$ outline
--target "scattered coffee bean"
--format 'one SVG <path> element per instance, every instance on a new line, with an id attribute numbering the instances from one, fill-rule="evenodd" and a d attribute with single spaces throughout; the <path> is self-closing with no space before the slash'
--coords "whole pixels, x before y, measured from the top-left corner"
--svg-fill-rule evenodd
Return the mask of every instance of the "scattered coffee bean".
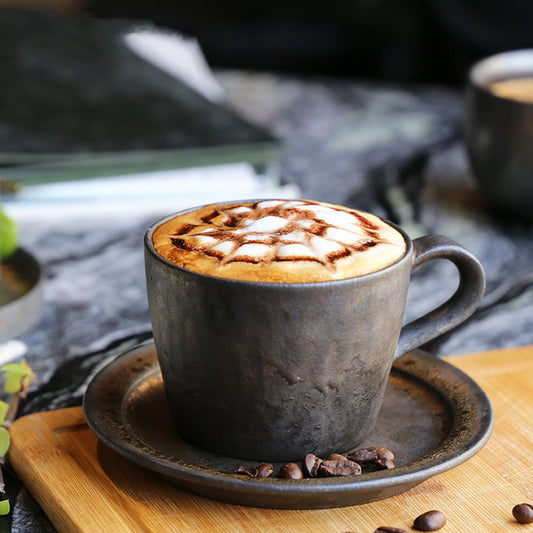
<path id="1" fill-rule="evenodd" d="M 523 503 L 517 505 L 513 508 L 512 513 L 517 522 L 522 524 L 526 524 L 533 523 L 533 505 L 527 503 Z"/>
<path id="2" fill-rule="evenodd" d="M 253 467 L 247 467 L 240 465 L 235 471 L 235 473 L 240 474 L 246 475 L 250 477 L 257 477 L 257 468 Z"/>
<path id="3" fill-rule="evenodd" d="M 349 453 L 348 457 L 357 462 L 363 463 L 372 462 L 378 459 L 388 459 L 393 461 L 395 457 L 392 451 L 382 447 L 368 447 L 364 448 L 358 449 Z"/>
<path id="4" fill-rule="evenodd" d="M 387 526 L 381 526 L 374 531 L 374 533 L 406 533 L 408 532 L 404 530 L 399 528 Z"/>
<path id="5" fill-rule="evenodd" d="M 257 471 L 257 477 L 260 478 L 266 478 L 272 475 L 273 473 L 273 465 L 270 463 L 264 463 L 262 464 L 261 464 L 256 467 Z"/>
<path id="6" fill-rule="evenodd" d="M 381 467 L 384 469 L 390 469 L 395 468 L 395 466 L 394 462 L 388 459 L 378 459 L 374 464 L 379 467 Z"/>
<path id="7" fill-rule="evenodd" d="M 257 467 L 251 467 L 239 466 L 235 471 L 235 473 L 240 474 L 246 475 L 250 477 L 259 478 L 265 478 L 270 476 L 273 472 L 273 465 L 269 463 L 259 464 Z"/>
<path id="8" fill-rule="evenodd" d="M 323 460 L 311 453 L 307 454 L 302 462 L 302 468 L 303 472 L 306 477 L 317 477 L 319 468 Z"/>
<path id="9" fill-rule="evenodd" d="M 345 456 L 338 453 L 334 453 L 330 455 L 329 455 L 326 460 L 329 461 L 345 461 L 349 459 Z"/>
<path id="10" fill-rule="evenodd" d="M 339 454 L 333 454 L 326 460 L 321 463 L 318 469 L 318 476 L 323 477 L 352 476 L 361 474 L 362 470 L 360 465 L 356 462 L 352 461 L 345 457 Z"/>
<path id="11" fill-rule="evenodd" d="M 280 468 L 279 477 L 286 479 L 298 479 L 320 477 L 352 476 L 362 474 L 362 465 L 381 469 L 388 468 L 394 468 L 394 453 L 387 449 L 382 447 L 369 447 L 356 450 L 346 456 L 336 453 L 332 454 L 325 460 L 311 453 L 305 455 L 301 467 L 295 463 L 289 463 Z M 253 467 L 239 466 L 234 473 L 256 478 L 265 478 L 273 475 L 273 466 L 269 462 Z"/>
<path id="12" fill-rule="evenodd" d="M 286 479 L 303 479 L 304 476 L 301 468 L 295 463 L 291 462 L 286 464 L 282 466 L 279 473 L 279 477 Z"/>
<path id="13" fill-rule="evenodd" d="M 372 464 L 382 469 L 387 469 L 394 468 L 394 455 L 392 451 L 382 447 L 369 447 L 356 450 L 348 454 L 347 458 L 363 465 Z"/>
<path id="14" fill-rule="evenodd" d="M 435 531 L 443 527 L 446 523 L 446 516 L 441 511 L 435 510 L 431 510 L 422 514 L 415 519 L 413 527 L 417 530 L 426 532 L 431 531 Z"/>

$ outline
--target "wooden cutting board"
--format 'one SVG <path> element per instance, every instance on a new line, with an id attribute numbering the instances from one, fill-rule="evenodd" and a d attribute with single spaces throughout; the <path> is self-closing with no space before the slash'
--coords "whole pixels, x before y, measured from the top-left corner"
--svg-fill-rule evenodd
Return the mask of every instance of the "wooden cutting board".
<path id="1" fill-rule="evenodd" d="M 297 511 L 260 509 L 220 503 L 187 493 L 164 482 L 154 474 L 135 465 L 99 444 L 97 439 L 87 426 L 81 408 L 72 408 L 30 415 L 17 420 L 11 428 L 12 442 L 8 460 L 60 532 L 130 532 L 155 533 L 166 532 L 277 533 L 282 532 L 373 533 L 378 526 L 387 525 L 412 531 L 412 521 L 418 514 L 431 509 L 441 509 L 449 519 L 442 533 L 533 531 L 533 527 L 516 524 L 511 513 L 514 504 L 525 502 L 533 503 L 533 346 L 447 358 L 451 363 L 459 367 L 477 381 L 489 396 L 495 412 L 495 429 L 489 443 L 474 457 L 459 467 L 428 480 L 407 492 L 385 500 L 359 506 L 323 510 Z"/>

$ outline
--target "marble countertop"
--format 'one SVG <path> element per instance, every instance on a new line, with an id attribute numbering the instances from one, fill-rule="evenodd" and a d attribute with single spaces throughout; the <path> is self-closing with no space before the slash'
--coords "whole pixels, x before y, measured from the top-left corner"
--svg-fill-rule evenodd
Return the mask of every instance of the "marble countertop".
<path id="1" fill-rule="evenodd" d="M 279 165 L 279 177 L 298 189 L 302 197 L 342 204 L 374 212 L 400 225 L 413 237 L 435 232 L 458 240 L 481 260 L 487 274 L 487 292 L 481 306 L 467 322 L 425 347 L 438 357 L 533 343 L 533 227 L 522 222 L 502 218 L 490 213 L 469 171 L 461 135 L 463 106 L 462 92 L 430 87 L 388 85 L 352 80 L 303 79 L 256 73 L 220 72 L 217 77 L 225 91 L 229 105 L 251 121 L 264 126 L 285 142 Z M 79 404 L 88 376 L 107 357 L 150 336 L 150 324 L 145 291 L 142 239 L 147 226 L 158 217 L 156 208 L 151 212 L 112 213 L 105 218 L 61 219 L 25 218 L 20 224 L 22 246 L 38 256 L 46 271 L 44 313 L 40 324 L 21 338 L 28 346 L 27 359 L 38 377 L 21 414 Z M 405 319 L 411 319 L 443 302 L 454 290 L 458 281 L 453 266 L 436 262 L 414 271 Z M 21 490 L 13 509 L 13 532 L 54 531 L 26 491 Z M 165 204 L 159 215 L 169 214 Z"/>

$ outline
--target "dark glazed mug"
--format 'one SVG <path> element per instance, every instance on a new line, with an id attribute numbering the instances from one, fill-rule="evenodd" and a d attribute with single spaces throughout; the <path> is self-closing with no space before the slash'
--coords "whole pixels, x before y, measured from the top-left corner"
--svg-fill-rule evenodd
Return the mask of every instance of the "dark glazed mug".
<path id="1" fill-rule="evenodd" d="M 490 88 L 493 83 L 506 80 L 528 77 L 533 78 L 533 49 L 506 52 L 484 59 L 474 65 L 470 71 L 467 89 L 465 128 L 466 145 L 471 168 L 481 190 L 492 209 L 515 218 L 522 218 L 529 221 L 533 221 L 533 211 L 530 206 L 533 195 L 533 102 L 525 102 L 502 97 L 493 93 Z"/>
<path id="2" fill-rule="evenodd" d="M 180 435 L 187 440 L 209 450 L 229 456 L 260 461 L 300 460 L 309 452 L 322 456 L 351 449 L 358 445 L 372 429 L 382 402 L 392 363 L 395 359 L 454 327 L 471 315 L 482 299 L 485 283 L 483 268 L 475 257 L 455 242 L 440 236 L 427 236 L 412 240 L 400 229 L 406 243 L 406 252 L 396 263 L 373 273 L 348 279 L 311 283 L 273 283 L 242 281 L 209 276 L 179 267 L 162 258 L 152 246 L 152 233 L 158 225 L 176 215 L 171 215 L 152 226 L 145 235 L 145 255 L 148 297 L 154 337 L 170 410 Z M 459 285 L 454 295 L 440 307 L 402 328 L 402 322 L 411 272 L 415 268 L 432 259 L 448 259 L 456 265 L 460 275 Z"/>

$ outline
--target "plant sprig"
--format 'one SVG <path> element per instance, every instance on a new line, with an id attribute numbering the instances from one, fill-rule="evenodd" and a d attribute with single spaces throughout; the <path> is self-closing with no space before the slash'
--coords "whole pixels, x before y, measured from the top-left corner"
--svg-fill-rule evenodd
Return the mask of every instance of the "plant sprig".
<path id="1" fill-rule="evenodd" d="M 30 366 L 23 360 L 19 363 L 8 363 L 0 367 L 0 371 L 3 375 L 4 381 L 4 391 L 9 397 L 9 403 L 0 399 L 0 465 L 5 464 L 5 458 L 9 449 L 11 441 L 9 431 L 9 427 L 14 420 L 19 406 L 20 400 L 25 398 L 29 387 L 35 376 Z M 10 511 L 10 504 L 5 491 L 5 486 L 1 466 L 0 468 L 0 515 L 7 515 Z"/>

